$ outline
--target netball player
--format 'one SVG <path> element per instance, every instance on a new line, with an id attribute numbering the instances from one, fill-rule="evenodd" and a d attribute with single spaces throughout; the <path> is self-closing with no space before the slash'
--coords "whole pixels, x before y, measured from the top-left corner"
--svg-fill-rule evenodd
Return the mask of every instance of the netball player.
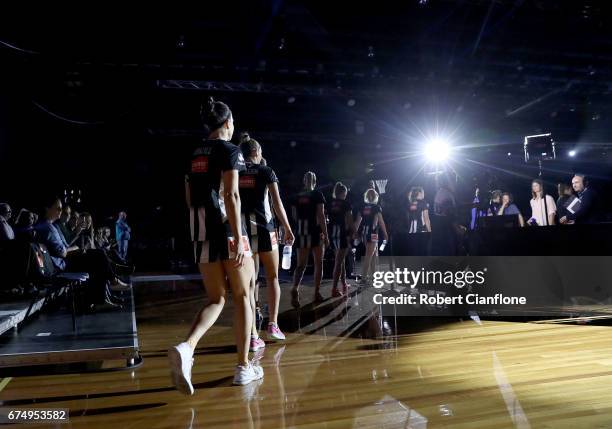
<path id="1" fill-rule="evenodd" d="M 351 204 L 346 200 L 347 194 L 347 187 L 339 181 L 334 187 L 333 192 L 333 198 L 329 206 L 329 214 L 330 222 L 329 226 L 330 232 L 330 240 L 334 247 L 335 251 L 335 260 L 333 276 L 332 296 L 337 297 L 347 295 L 349 286 L 346 280 L 345 260 L 349 247 L 350 238 L 352 234 L 353 221 Z M 338 285 L 339 279 L 342 283 L 342 293 L 338 289 Z"/>
<path id="2" fill-rule="evenodd" d="M 322 276 L 324 247 L 329 245 L 324 209 L 325 199 L 322 193 L 316 190 L 316 177 L 315 173 L 308 171 L 303 178 L 304 190 L 294 198 L 292 205 L 292 214 L 297 227 L 297 239 L 298 249 L 297 264 L 294 274 L 294 283 L 292 291 L 292 303 L 293 307 L 299 307 L 299 290 L 310 252 L 312 250 L 314 261 L 314 281 L 315 289 L 314 302 L 320 302 L 324 300 L 320 292 L 320 288 Z"/>
<path id="3" fill-rule="evenodd" d="M 294 239 L 284 207 L 279 193 L 278 180 L 274 171 L 269 167 L 261 164 L 262 160 L 262 150 L 259 143 L 247 135 L 242 138 L 241 149 L 246 160 L 246 170 L 240 172 L 239 188 L 242 204 L 242 214 L 244 218 L 253 251 L 259 258 L 265 269 L 268 293 L 269 311 L 269 321 L 267 329 L 267 335 L 269 339 L 278 340 L 284 340 L 285 336 L 279 328 L 277 323 L 280 297 L 280 288 L 278 276 L 279 261 L 278 244 L 278 235 L 273 222 L 273 218 L 268 195 L 271 196 L 275 213 L 285 229 L 285 241 L 291 245 Z M 265 343 L 259 338 L 255 322 L 252 329 L 250 346 L 252 352 L 265 347 Z M 252 291 L 253 315 L 256 311 L 255 292 L 255 281 L 256 273 L 251 282 Z"/>
<path id="4" fill-rule="evenodd" d="M 234 129 L 232 112 L 224 103 L 213 101 L 212 96 L 202 108 L 203 121 L 209 130 L 209 138 L 200 144 L 193 153 L 189 173 L 186 177 L 185 187 L 187 204 L 190 210 L 190 224 L 196 259 L 204 281 L 208 302 L 198 313 L 185 341 L 169 349 L 168 353 L 174 386 L 184 394 L 194 394 L 194 389 L 191 380 L 191 373 L 194 351 L 200 339 L 215 322 L 224 307 L 228 281 L 231 289 L 234 306 L 234 326 L 238 358 L 233 383 L 241 386 L 263 377 L 263 368 L 248 361 L 249 335 L 252 324 L 252 314 L 249 299 L 249 282 L 253 272 L 252 255 L 245 227 L 241 221 L 241 204 L 238 187 L 240 171 L 246 168 L 243 156 L 238 147 L 230 143 Z"/>
<path id="5" fill-rule="evenodd" d="M 372 259 L 378 252 L 379 230 L 382 232 L 383 240 L 387 240 L 388 236 L 382 213 L 382 209 L 378 204 L 379 195 L 375 190 L 370 188 L 364 193 L 364 204 L 359 212 L 358 212 L 354 227 L 354 231 L 358 231 L 361 224 L 363 221 L 362 240 L 365 246 L 365 254 L 363 259 L 362 276 L 361 283 L 367 283 L 370 279 L 370 267 Z M 357 232 L 354 237 L 357 238 Z"/>

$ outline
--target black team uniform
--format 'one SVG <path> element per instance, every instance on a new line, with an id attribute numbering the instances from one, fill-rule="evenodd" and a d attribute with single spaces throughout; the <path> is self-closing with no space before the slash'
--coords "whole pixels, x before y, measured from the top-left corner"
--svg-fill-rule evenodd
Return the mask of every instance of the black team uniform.
<path id="1" fill-rule="evenodd" d="M 332 242 L 335 249 L 347 249 L 349 246 L 349 241 L 350 239 L 346 224 L 346 213 L 352 213 L 352 206 L 348 201 L 334 198 L 329 205 L 328 211 L 330 219 L 329 232 L 330 241 Z"/>
<path id="2" fill-rule="evenodd" d="M 243 156 L 239 148 L 229 142 L 220 139 L 203 141 L 194 151 L 191 158 L 191 166 L 186 179 L 189 181 L 191 193 L 190 222 L 191 238 L 194 243 L 196 263 L 208 263 L 230 259 L 234 256 L 232 232 L 227 218 L 223 196 L 223 188 L 222 175 L 224 171 L 235 170 L 242 171 L 246 168 Z M 252 256 L 248 240 L 244 223 L 241 226 L 243 236 L 242 238 L 246 256 Z"/>
<path id="3" fill-rule="evenodd" d="M 317 204 L 325 204 L 325 199 L 322 193 L 316 189 L 312 191 L 304 191 L 297 195 L 292 202 L 292 213 L 297 226 L 297 244 L 298 248 L 310 248 L 320 246 L 322 229 L 317 220 Z"/>
<path id="4" fill-rule="evenodd" d="M 269 184 L 278 182 L 276 174 L 270 167 L 252 163 L 246 161 L 246 169 L 240 172 L 239 192 L 240 190 L 242 218 L 247 228 L 246 230 L 252 247 L 253 252 L 268 252 L 278 249 L 278 240 L 276 231 L 274 225 L 271 207 L 268 198 L 268 192 L 267 188 Z"/>
<path id="5" fill-rule="evenodd" d="M 367 203 L 362 206 L 360 211 L 362 218 L 362 224 L 363 228 L 362 233 L 362 240 L 364 243 L 369 242 L 378 242 L 378 223 L 377 214 L 382 213 L 382 209 L 380 205 Z"/>

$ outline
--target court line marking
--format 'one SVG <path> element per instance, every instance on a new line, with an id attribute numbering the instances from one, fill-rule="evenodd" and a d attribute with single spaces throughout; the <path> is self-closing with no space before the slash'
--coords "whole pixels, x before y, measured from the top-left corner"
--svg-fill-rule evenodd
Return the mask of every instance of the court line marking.
<path id="1" fill-rule="evenodd" d="M 9 384 L 12 379 L 11 377 L 7 377 L 0 380 L 0 392 Z"/>

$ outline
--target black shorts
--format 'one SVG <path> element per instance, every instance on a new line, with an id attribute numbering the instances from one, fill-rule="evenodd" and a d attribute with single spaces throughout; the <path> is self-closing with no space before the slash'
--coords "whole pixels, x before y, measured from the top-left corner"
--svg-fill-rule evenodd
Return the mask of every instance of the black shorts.
<path id="1" fill-rule="evenodd" d="M 378 229 L 373 230 L 369 227 L 365 227 L 363 231 L 362 240 L 365 243 L 375 242 L 376 244 L 379 240 L 379 238 Z"/>
<path id="2" fill-rule="evenodd" d="M 203 234 L 197 234 L 193 231 L 205 231 L 204 221 L 204 217 L 197 215 L 199 209 L 192 209 L 191 214 L 191 221 L 192 237 L 200 238 L 193 241 L 194 251 L 194 255 L 196 264 L 209 263 L 231 259 L 234 257 L 235 247 L 235 241 L 232 235 L 230 226 L 228 222 L 219 225 L 219 227 L 212 231 L 210 229 Z M 242 230 L 243 232 L 242 238 L 243 246 L 246 256 L 252 256 L 251 246 L 243 224 Z"/>
<path id="3" fill-rule="evenodd" d="M 340 250 L 341 249 L 345 249 L 349 248 L 349 238 L 345 227 L 339 225 L 331 224 L 329 230 L 330 234 L 329 235 L 331 244 L 333 245 L 334 249 Z"/>
<path id="4" fill-rule="evenodd" d="M 321 240 L 320 233 L 315 234 L 305 235 L 298 235 L 296 240 L 297 244 L 297 247 L 301 249 L 317 247 L 321 245 Z"/>
<path id="5" fill-rule="evenodd" d="M 256 223 L 254 215 L 250 215 L 248 219 L 247 219 L 245 214 L 242 214 L 242 219 L 246 226 L 246 231 L 251 245 L 252 253 L 269 252 L 278 250 L 278 234 L 272 222 L 271 222 L 264 226 Z"/>

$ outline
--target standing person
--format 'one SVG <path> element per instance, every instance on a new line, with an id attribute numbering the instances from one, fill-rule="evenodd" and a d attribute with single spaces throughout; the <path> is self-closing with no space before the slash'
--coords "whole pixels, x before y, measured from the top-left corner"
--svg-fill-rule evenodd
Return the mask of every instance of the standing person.
<path id="1" fill-rule="evenodd" d="M 555 202 L 552 196 L 546 194 L 545 191 L 543 181 L 540 179 L 534 179 L 532 182 L 532 198 L 530 202 L 532 213 L 531 217 L 528 222 L 528 225 L 535 226 L 549 226 L 555 224 L 556 206 Z"/>
<path id="2" fill-rule="evenodd" d="M 246 161 L 246 170 L 240 171 L 239 187 L 243 220 L 247 227 L 247 231 L 254 254 L 257 254 L 265 269 L 268 295 L 269 313 L 269 321 L 267 329 L 267 335 L 269 339 L 278 340 L 284 340 L 285 336 L 278 326 L 278 316 L 280 297 L 280 286 L 278 276 L 279 263 L 278 242 L 278 234 L 274 226 L 272 212 L 269 200 L 269 194 L 273 202 L 273 209 L 284 228 L 285 234 L 284 238 L 286 243 L 292 244 L 294 237 L 279 192 L 277 176 L 271 168 L 262 164 L 262 150 L 259 143 L 246 134 L 242 137 L 241 149 Z M 255 318 L 256 305 L 255 294 L 255 286 L 258 268 L 256 263 L 255 272 L 251 281 L 251 289 L 250 293 L 253 310 L 253 326 L 251 334 L 250 350 L 255 351 L 264 347 L 266 343 L 259 339 Z"/>
<path id="3" fill-rule="evenodd" d="M 423 232 L 431 232 L 431 224 L 429 216 L 429 206 L 425 199 L 424 188 L 420 187 L 414 187 L 410 190 L 409 199 L 409 203 L 407 215 L 408 219 L 409 233 L 411 234 Z"/>
<path id="4" fill-rule="evenodd" d="M 333 198 L 329 206 L 330 222 L 329 227 L 331 231 L 330 240 L 334 247 L 335 251 L 335 258 L 332 289 L 332 297 L 339 297 L 348 294 L 349 285 L 346 280 L 346 270 L 345 263 L 347 254 L 350 247 L 350 238 L 352 234 L 353 223 L 352 208 L 351 204 L 346 200 L 348 190 L 346 186 L 340 182 L 336 182 L 333 191 Z M 338 282 L 342 281 L 342 291 L 338 291 Z"/>
<path id="5" fill-rule="evenodd" d="M 597 204 L 598 200 L 596 192 L 588 187 L 588 181 L 585 175 L 581 174 L 576 174 L 572 179 L 572 187 L 576 194 L 580 204 L 572 208 L 572 207 L 568 205 L 568 210 L 571 209 L 570 213 L 560 219 L 561 224 L 565 224 L 573 222 L 577 224 L 589 224 L 598 222 L 598 211 Z"/>
<path id="6" fill-rule="evenodd" d="M 503 192 L 501 199 L 501 204 L 499 209 L 497 215 L 503 216 L 512 215 L 517 215 L 518 217 L 520 227 L 524 227 L 525 225 L 524 219 L 518 208 L 514 203 L 512 194 L 508 192 Z"/>
<path id="7" fill-rule="evenodd" d="M 420 256 L 429 254 L 429 245 L 431 229 L 431 224 L 429 214 L 429 206 L 425 199 L 424 189 L 419 186 L 409 189 L 406 211 L 404 215 L 407 226 L 407 230 L 408 234 L 406 244 L 410 255 Z"/>
<path id="8" fill-rule="evenodd" d="M 379 228 L 383 235 L 383 241 L 389 240 L 382 214 L 382 208 L 378 205 L 379 195 L 374 189 L 368 189 L 364 195 L 364 204 L 357 215 L 354 226 L 354 231 L 358 231 L 361 224 L 363 222 L 362 240 L 365 245 L 365 254 L 363 260 L 361 283 L 367 283 L 370 278 L 371 265 L 372 259 L 378 251 L 379 233 Z"/>
<path id="9" fill-rule="evenodd" d="M 10 205 L 5 203 L 0 203 L 0 241 L 6 241 L 15 239 L 15 235 L 13 230 L 11 226 L 8 221 L 9 221 L 12 215 L 12 211 Z"/>
<path id="10" fill-rule="evenodd" d="M 557 186 L 558 194 L 558 198 L 556 202 L 557 210 L 557 216 L 560 223 L 564 223 L 560 221 L 564 217 L 571 213 L 566 209 L 577 197 L 574 195 L 572 187 L 566 183 L 558 183 Z"/>
<path id="11" fill-rule="evenodd" d="M 324 209 L 325 199 L 322 193 L 316 189 L 316 174 L 308 170 L 303 177 L 304 190 L 294 198 L 292 205 L 293 218 L 297 226 L 297 239 L 298 249 L 297 264 L 294 274 L 294 282 L 292 292 L 292 305 L 299 308 L 299 289 L 308 260 L 310 251 L 312 251 L 314 262 L 314 284 L 315 288 L 314 303 L 322 302 L 323 298 L 320 291 L 323 267 L 323 260 L 324 248 L 329 245 Z"/>
<path id="12" fill-rule="evenodd" d="M 252 255 L 245 227 L 241 220 L 241 203 L 238 185 L 240 171 L 245 169 L 244 159 L 238 147 L 230 143 L 234 129 L 233 115 L 228 106 L 221 102 L 215 102 L 211 96 L 201 110 L 203 121 L 209 132 L 208 139 L 200 143 L 192 154 L 189 172 L 185 178 L 185 195 L 190 214 L 190 227 L 196 261 L 200 270 L 209 301 L 198 313 L 185 341 L 169 349 L 168 353 L 174 386 L 184 394 L 194 394 L 194 389 L 190 379 L 194 352 L 200 339 L 216 321 L 224 306 L 229 282 L 234 305 L 234 326 L 237 350 L 237 361 L 233 384 L 244 385 L 263 377 L 263 369 L 248 360 L 249 336 L 252 324 L 252 315 L 248 291 L 250 278 L 253 274 Z"/>
<path id="13" fill-rule="evenodd" d="M 131 229 L 126 221 L 127 217 L 127 212 L 121 211 L 118 216 L 115 227 L 116 233 L 116 239 L 118 248 L 117 250 L 119 255 L 121 259 L 125 261 L 127 257 L 129 241 L 131 238 Z"/>

